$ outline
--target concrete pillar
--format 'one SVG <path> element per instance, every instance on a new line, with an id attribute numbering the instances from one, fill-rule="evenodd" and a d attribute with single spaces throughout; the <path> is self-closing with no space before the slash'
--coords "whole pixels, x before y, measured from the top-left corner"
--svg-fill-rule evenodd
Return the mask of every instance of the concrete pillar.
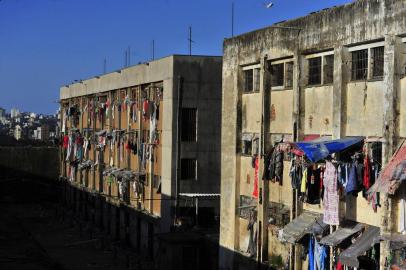
<path id="1" fill-rule="evenodd" d="M 225 62 L 223 65 L 223 77 L 222 82 L 223 86 L 222 113 L 221 158 L 222 169 L 221 170 L 221 205 L 220 228 L 219 267 L 223 269 L 233 269 L 234 259 L 234 251 L 237 246 L 238 240 L 238 220 L 236 216 L 237 206 L 239 200 L 238 195 L 238 187 L 237 165 L 238 161 L 237 150 L 237 143 L 239 129 L 237 123 L 239 110 L 237 110 L 239 101 L 238 74 L 238 65 Z M 238 61 L 238 57 L 230 57 L 231 61 Z M 233 66 L 237 67 L 233 70 L 228 69 L 227 65 Z"/>
<path id="2" fill-rule="evenodd" d="M 383 102 L 384 122 L 383 132 L 384 136 L 383 151 L 383 163 L 386 164 L 394 152 L 396 145 L 396 109 L 397 91 L 399 79 L 399 71 L 398 62 L 400 57 L 396 57 L 396 52 L 400 50 L 400 46 L 401 42 L 400 38 L 393 35 L 386 35 L 385 38 L 384 65 L 384 98 Z"/>
<path id="3" fill-rule="evenodd" d="M 383 131 L 384 137 L 384 142 L 382 146 L 383 156 L 383 165 L 389 161 L 395 151 L 397 138 L 396 129 L 397 118 L 396 107 L 397 96 L 398 90 L 400 58 L 396 54 L 401 51 L 401 39 L 391 34 L 386 34 L 385 39 L 384 66 L 384 101 L 383 99 L 384 123 Z M 381 220 L 381 234 L 386 235 L 390 234 L 394 228 L 392 220 L 393 210 L 393 199 L 386 194 L 382 196 L 383 206 Z M 389 241 L 386 241 L 381 243 L 380 265 L 381 269 L 384 269 L 386 259 L 390 253 Z"/>
<path id="4" fill-rule="evenodd" d="M 342 46 L 337 46 L 339 47 L 334 48 L 334 59 L 333 94 L 333 120 L 332 131 L 333 139 L 337 139 L 341 138 L 345 136 L 345 129 L 346 121 L 345 123 L 346 107 L 345 108 L 346 100 L 346 91 L 348 74 L 348 69 L 346 64 L 348 59 L 348 49 Z"/>
<path id="5" fill-rule="evenodd" d="M 293 117 L 292 115 L 293 123 L 292 129 L 293 137 L 293 141 L 300 141 L 304 134 L 304 98 L 305 96 L 303 92 L 305 83 L 304 79 L 305 77 L 302 73 L 304 69 L 304 63 L 302 59 L 303 58 L 299 50 L 294 51 L 294 67 L 293 94 Z M 302 263 L 300 255 L 302 249 L 301 245 L 292 245 L 291 249 L 292 253 L 290 264 L 291 269 L 300 270 L 302 269 Z M 298 202 L 296 193 L 294 193 L 294 201 L 296 208 L 296 216 L 300 215 L 302 207 L 302 203 Z M 291 215 L 291 221 L 293 218 Z"/>
<path id="6" fill-rule="evenodd" d="M 268 142 L 267 138 L 269 133 L 270 88 L 268 87 L 267 82 L 270 81 L 270 73 L 268 69 L 267 55 L 261 59 L 261 74 L 260 89 L 262 106 L 261 115 L 261 129 L 259 149 L 260 149 L 259 155 L 260 159 L 258 176 L 259 182 L 259 189 L 261 198 L 258 201 L 258 222 L 258 226 L 262 225 L 257 232 L 261 232 L 260 239 L 260 245 L 261 249 L 258 249 L 258 258 L 260 262 L 264 262 L 268 260 L 268 218 L 269 190 L 269 181 L 262 181 L 263 167 L 263 158 L 265 154 L 266 142 Z"/>

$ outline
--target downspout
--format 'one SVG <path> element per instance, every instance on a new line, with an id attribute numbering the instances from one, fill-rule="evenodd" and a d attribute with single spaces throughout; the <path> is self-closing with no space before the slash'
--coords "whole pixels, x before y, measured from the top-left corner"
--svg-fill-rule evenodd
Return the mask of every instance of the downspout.
<path id="1" fill-rule="evenodd" d="M 178 76 L 178 81 L 177 110 L 176 126 L 177 130 L 176 139 L 176 167 L 175 190 L 175 217 L 174 221 L 175 225 L 179 216 L 179 199 L 180 187 L 181 161 L 181 128 L 180 123 L 181 125 L 182 111 L 183 88 L 183 85 L 184 79 L 182 76 Z"/>

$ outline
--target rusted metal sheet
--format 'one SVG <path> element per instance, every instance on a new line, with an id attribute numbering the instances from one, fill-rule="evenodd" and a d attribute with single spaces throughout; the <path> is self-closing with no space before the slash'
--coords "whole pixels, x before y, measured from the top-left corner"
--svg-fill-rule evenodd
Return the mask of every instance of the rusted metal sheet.
<path id="1" fill-rule="evenodd" d="M 379 242 L 380 228 L 372 226 L 369 226 L 359 238 L 349 247 L 340 254 L 339 258 L 342 264 L 352 267 L 358 268 L 359 264 L 358 257 L 362 255 L 367 251 L 375 244 Z"/>
<path id="2" fill-rule="evenodd" d="M 306 234 L 312 233 L 319 234 L 323 232 L 328 225 L 322 222 L 322 215 L 317 213 L 305 212 L 284 227 L 282 236 L 283 240 L 284 240 L 292 244 L 294 244 L 301 240 Z"/>
<path id="3" fill-rule="evenodd" d="M 336 246 L 340 245 L 343 241 L 357 233 L 361 231 L 365 226 L 365 225 L 358 223 L 353 223 L 351 224 L 346 224 L 345 226 L 341 227 L 331 234 L 326 236 L 321 239 L 320 244 L 331 246 Z"/>

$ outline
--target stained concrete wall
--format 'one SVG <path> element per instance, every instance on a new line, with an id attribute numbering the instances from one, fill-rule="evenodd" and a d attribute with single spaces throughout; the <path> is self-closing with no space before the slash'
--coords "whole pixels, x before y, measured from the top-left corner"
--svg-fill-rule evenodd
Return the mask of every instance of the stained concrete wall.
<path id="1" fill-rule="evenodd" d="M 0 166 L 12 169 L 43 178 L 49 178 L 47 179 L 57 180 L 59 176 L 59 152 L 58 148 L 54 147 L 12 147 L 0 146 Z"/>
<path id="2" fill-rule="evenodd" d="M 253 186 L 245 183 L 247 172 L 252 173 L 251 164 L 240 157 L 237 147 L 241 134 L 249 128 L 260 130 L 260 126 L 256 125 L 261 119 L 261 98 L 253 102 L 249 102 L 255 98 L 242 93 L 243 79 L 241 75 L 242 67 L 261 62 L 261 70 L 267 70 L 267 60 L 276 60 L 288 57 L 294 59 L 293 90 L 270 90 L 270 104 L 274 107 L 269 129 L 263 132 L 292 135 L 296 123 L 299 140 L 308 134 L 331 135 L 335 138 L 354 136 L 379 137 L 383 142 L 383 163 L 387 161 L 396 147 L 397 141 L 406 134 L 403 122 L 406 114 L 403 97 L 405 81 L 399 79 L 403 73 L 405 44 L 402 38 L 406 33 L 406 2 L 385 0 L 360 0 L 350 4 L 321 11 L 310 15 L 244 34 L 224 41 L 223 72 L 222 167 L 221 233 L 220 238 L 221 251 L 220 256 L 220 267 L 228 267 L 233 264 L 234 254 L 239 253 L 247 235 L 236 213 L 240 194 L 250 194 Z M 356 47 L 374 43 L 385 46 L 384 78 L 370 81 L 350 82 L 351 58 L 350 50 Z M 327 51 L 334 52 L 334 80 L 332 85 L 313 87 L 306 87 L 306 55 Z M 350 205 L 342 202 L 341 208 L 348 214 L 348 218 L 373 225 L 381 225 L 383 213 L 380 208 L 376 214 L 361 195 Z M 271 184 L 270 191 L 270 201 L 279 198 L 276 190 Z M 304 207 L 322 213 L 322 208 L 311 206 Z M 265 76 L 261 76 L 261 80 L 264 85 L 270 84 Z M 290 182 L 288 177 L 285 183 L 289 191 Z M 268 242 L 268 249 L 273 250 L 272 242 Z M 265 115 L 264 122 L 268 121 L 271 115 Z M 245 115 L 251 119 L 244 121 Z M 312 125 L 308 124 L 311 115 Z"/>

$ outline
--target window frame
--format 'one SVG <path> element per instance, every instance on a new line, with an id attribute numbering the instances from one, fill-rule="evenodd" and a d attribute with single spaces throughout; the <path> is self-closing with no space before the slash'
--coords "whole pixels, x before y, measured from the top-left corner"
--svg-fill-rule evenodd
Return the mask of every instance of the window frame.
<path id="1" fill-rule="evenodd" d="M 364 44 L 356 46 L 348 46 L 348 52 L 351 53 L 351 68 L 349 76 L 350 79 L 349 82 L 353 82 L 372 81 L 383 81 L 385 76 L 384 72 L 385 60 L 385 41 L 378 41 L 372 43 Z M 368 50 L 368 62 L 367 69 L 368 67 L 367 74 L 367 78 L 363 79 L 353 79 L 352 74 L 352 53 L 356 51 L 360 51 L 361 50 Z M 379 48 L 377 47 L 383 47 L 383 60 L 382 65 L 383 63 L 382 71 L 383 69 L 383 75 L 381 76 L 373 76 L 373 65 L 372 52 L 375 48 Z"/>
<path id="2" fill-rule="evenodd" d="M 294 71 L 295 62 L 293 57 L 291 56 L 281 59 L 272 59 L 268 60 L 268 62 L 271 74 L 270 89 L 271 91 L 278 90 L 288 90 L 293 89 L 294 79 L 295 69 Z M 273 85 L 272 82 L 272 66 L 279 65 L 283 63 L 283 80 L 282 78 L 283 84 L 281 85 Z M 291 81 L 291 85 L 288 84 L 288 67 L 287 69 L 288 64 L 292 64 Z"/>
<path id="3" fill-rule="evenodd" d="M 333 49 L 328 51 L 311 54 L 305 56 L 306 61 L 307 79 L 306 86 L 307 88 L 323 86 L 332 85 L 334 82 L 334 65 L 335 57 Z M 320 83 L 318 84 L 309 84 L 309 61 L 310 59 L 314 59 L 317 58 L 321 58 L 320 75 Z M 326 57 L 330 57 L 328 56 L 333 56 L 333 65 L 332 76 L 333 78 L 331 82 L 326 82 L 326 76 L 325 78 L 326 68 Z"/>
<path id="4" fill-rule="evenodd" d="M 180 109 L 182 110 L 181 129 L 181 142 L 184 143 L 193 143 L 198 141 L 198 110 L 197 108 L 183 107 Z M 186 110 L 192 110 L 195 112 L 194 129 L 194 140 L 193 139 L 189 140 L 189 139 L 184 136 L 186 136 L 185 131 L 184 123 L 185 121 L 184 119 Z M 189 131 L 192 132 L 192 130 Z M 189 136 L 192 137 L 193 137 L 193 136 Z"/>
<path id="5" fill-rule="evenodd" d="M 259 93 L 260 91 L 261 72 L 261 68 L 260 64 L 253 64 L 255 65 L 250 65 L 242 67 L 243 77 L 243 94 Z M 250 74 L 248 73 L 251 72 L 252 83 L 251 84 L 251 89 L 247 89 L 247 78 L 246 74 Z M 256 72 L 258 72 L 258 76 L 256 76 Z M 256 86 L 258 86 L 258 89 L 256 89 Z"/>

